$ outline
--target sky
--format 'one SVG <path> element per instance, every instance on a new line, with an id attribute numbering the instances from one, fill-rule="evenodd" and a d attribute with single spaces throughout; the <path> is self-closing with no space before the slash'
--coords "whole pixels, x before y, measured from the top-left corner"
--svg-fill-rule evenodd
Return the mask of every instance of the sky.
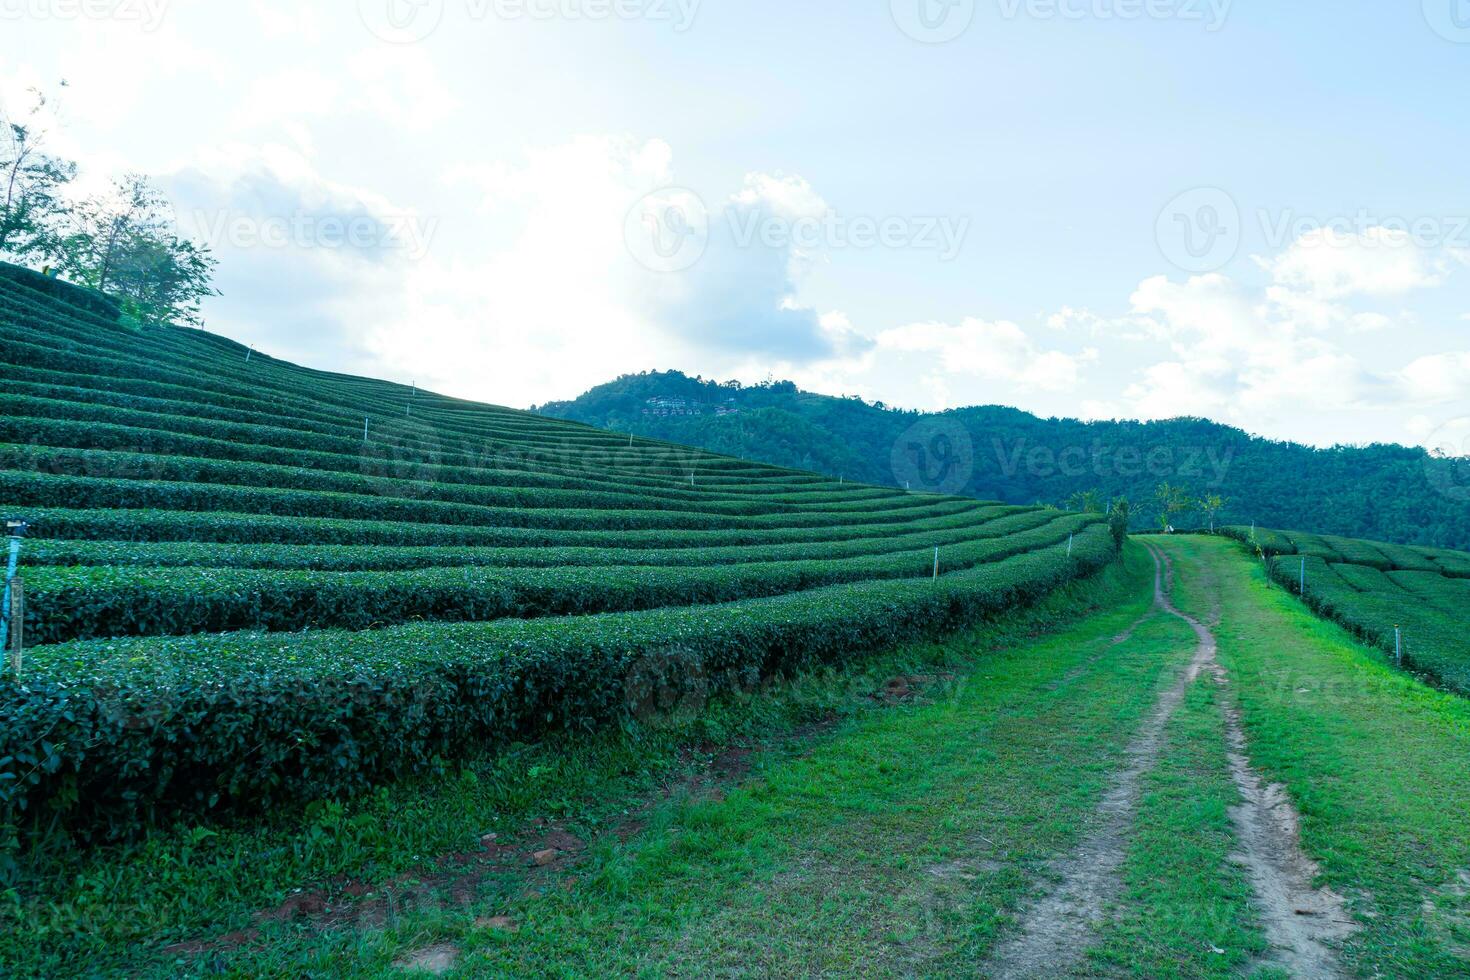
<path id="1" fill-rule="evenodd" d="M 77 194 L 97 192 L 125 170 L 151 174 L 173 203 L 181 231 L 215 250 L 222 294 L 205 305 L 208 327 L 274 356 L 516 407 L 569 398 L 623 373 L 665 369 L 746 382 L 788 378 L 808 389 L 930 411 L 981 403 L 1082 418 L 1209 417 L 1263 435 L 1321 445 L 1388 441 L 1470 451 L 1470 0 L 824 0 L 0 0 L 0 104 L 16 116 L 34 85 L 54 96 L 43 116 L 49 148 L 81 164 Z"/>

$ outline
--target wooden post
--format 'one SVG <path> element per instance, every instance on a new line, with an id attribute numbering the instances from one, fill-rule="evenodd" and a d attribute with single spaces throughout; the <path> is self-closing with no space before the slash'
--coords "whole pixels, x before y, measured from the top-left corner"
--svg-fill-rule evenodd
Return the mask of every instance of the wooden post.
<path id="1" fill-rule="evenodd" d="M 22 579 L 17 578 L 12 581 L 11 596 L 10 621 L 11 668 L 18 678 L 22 670 L 23 650 L 24 603 L 24 588 Z"/>

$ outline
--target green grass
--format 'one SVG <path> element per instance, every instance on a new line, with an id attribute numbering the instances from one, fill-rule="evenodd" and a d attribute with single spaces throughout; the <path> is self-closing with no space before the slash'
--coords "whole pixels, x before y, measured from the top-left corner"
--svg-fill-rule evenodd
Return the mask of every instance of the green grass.
<path id="1" fill-rule="evenodd" d="M 836 975 L 840 976 L 975 975 L 1056 880 L 1056 866 L 1088 835 L 1133 733 L 1194 650 L 1194 633 L 1174 618 L 1150 613 L 1152 570 L 1135 544 L 1124 563 L 981 627 L 747 694 L 720 697 L 696 717 L 502 750 L 354 801 L 283 812 L 265 823 L 155 832 L 141 844 L 47 854 L 0 919 L 0 960 L 14 976 L 403 976 L 402 958 L 441 944 L 458 954 L 456 976 Z M 1144 774 L 1114 901 L 1080 965 L 1081 974 L 1124 977 L 1273 976 L 1251 886 L 1237 863 L 1230 808 L 1239 802 L 1225 759 L 1222 707 L 1239 706 L 1254 767 L 1286 788 L 1302 816 L 1302 845 L 1360 926 L 1337 953 L 1355 976 L 1470 976 L 1470 792 L 1462 778 L 1470 749 L 1470 704 L 1425 686 L 1267 582 L 1261 569 L 1224 539 L 1171 538 L 1158 540 L 1175 560 L 1175 603 L 1215 627 L 1229 684 L 1193 683 L 1167 729 L 1158 763 Z M 592 843 L 587 853 L 545 869 L 494 867 L 455 884 L 415 890 L 440 855 L 471 851 L 486 830 L 534 846 L 534 817 L 551 819 Z M 367 898 L 334 919 L 268 923 L 245 944 L 169 953 L 167 943 L 209 939 L 245 927 L 301 887 L 340 901 L 343 877 L 399 896 L 390 908 Z M 721 784 L 702 763 L 730 743 L 753 750 L 750 773 Z M 888 676 L 928 675 L 919 698 L 888 705 L 872 697 Z M 507 915 L 520 927 L 514 934 L 476 923 Z"/>
<path id="2" fill-rule="evenodd" d="M 697 963 L 700 971 L 844 975 L 965 973 L 1009 926 L 1017 906 L 1033 891 L 1038 870 L 1081 837 L 1134 726 L 1154 701 L 1159 683 L 1187 660 L 1190 633 L 1176 622 L 1154 617 L 1123 647 L 1113 649 L 1111 639 L 1146 609 L 1148 576 L 1135 553 L 1133 596 L 1115 610 L 1040 642 L 990 652 L 935 704 L 860 715 L 801 756 L 763 760 L 751 779 L 721 800 L 694 798 L 670 801 L 649 814 L 647 830 L 629 843 L 603 842 L 567 880 L 526 892 L 517 881 L 487 894 L 471 909 L 410 914 L 388 931 L 360 930 L 325 936 L 284 933 L 266 951 L 230 961 L 241 972 L 391 973 L 393 960 L 414 948 L 448 940 L 463 948 L 465 974 L 582 976 L 672 973 Z M 524 926 L 513 938 L 473 929 L 475 915 L 511 915 Z"/>
<path id="3" fill-rule="evenodd" d="M 1207 681 L 1193 685 L 1167 733 L 1168 745 L 1157 769 L 1148 775 L 1125 868 L 1126 890 L 1117 922 L 1104 932 L 1104 940 L 1092 954 L 1092 966 L 1103 974 L 1146 978 L 1237 976 L 1266 952 L 1265 939 L 1253 917 L 1251 887 L 1242 870 L 1229 860 L 1235 845 L 1228 809 L 1240 801 L 1228 772 L 1218 689 Z"/>
<path id="4" fill-rule="evenodd" d="M 1364 647 L 1342 628 L 1316 618 L 1280 587 L 1268 590 L 1260 568 L 1243 560 L 1233 542 L 1205 539 L 1161 541 L 1177 559 L 1184 588 L 1180 600 L 1198 615 L 1206 611 L 1206 596 L 1190 587 L 1206 573 L 1215 576 L 1221 601 L 1220 659 L 1232 676 L 1231 692 L 1241 707 L 1254 763 L 1272 780 L 1285 784 L 1302 815 L 1302 846 L 1321 866 L 1327 882 L 1345 896 L 1362 929 L 1346 943 L 1344 959 L 1358 974 L 1403 977 L 1470 976 L 1470 908 L 1460 876 L 1470 869 L 1470 781 L 1465 780 L 1470 751 L 1470 702 L 1432 689 L 1389 666 L 1380 652 Z"/>
<path id="5" fill-rule="evenodd" d="M 916 644 L 849 670 L 808 675 L 764 694 L 721 699 L 697 720 L 665 727 L 549 741 L 483 757 L 434 779 L 395 785 L 351 803 L 281 813 L 269 826 L 155 832 L 144 844 L 48 854 L 21 890 L 12 891 L 0 938 L 0 958 L 19 975 L 64 975 L 78 971 L 168 976 L 211 966 L 211 955 L 178 961 L 159 952 L 166 943 L 238 929 L 297 888 L 349 875 L 380 886 L 444 853 L 473 850 L 484 831 L 512 832 L 533 815 L 563 820 L 589 837 L 614 825 L 655 786 L 678 780 L 691 746 L 754 740 L 764 746 L 756 776 L 721 802 L 678 795 L 647 813 L 648 829 L 630 845 L 602 844 L 574 874 L 588 892 L 527 897 L 525 875 L 491 876 L 478 903 L 462 909 L 420 903 L 401 910 L 391 928 L 327 932 L 278 926 L 263 951 L 231 954 L 226 965 L 243 975 L 318 972 L 348 976 L 386 965 L 423 936 L 463 938 L 476 957 L 495 959 L 495 940 L 469 928 L 474 916 L 507 909 L 557 924 L 554 933 L 525 930 L 503 955 L 520 958 L 538 941 L 610 966 L 638 961 L 640 937 L 683 935 L 685 922 L 739 900 L 754 915 L 747 890 L 754 879 L 787 909 L 806 900 L 808 884 L 781 873 L 813 860 L 838 861 L 871 851 L 844 888 L 832 915 L 870 917 L 864 943 L 906 957 L 917 920 L 938 950 L 954 934 L 979 948 L 1002 926 L 1005 909 L 1030 889 L 1027 870 L 1077 836 L 1135 717 L 1150 703 L 1159 673 L 1178 658 L 1180 627 L 1156 619 L 1125 658 L 1111 659 L 1110 639 L 1146 608 L 1150 572 L 1134 550 L 1127 573 L 1119 564 L 1026 610 L 936 644 Z M 870 696 L 889 675 L 952 671 L 956 682 L 931 690 L 924 706 L 878 707 Z M 592 905 L 646 913 L 621 948 L 605 949 L 611 911 L 566 904 L 577 893 Z M 805 914 L 783 917 L 769 908 L 767 918 L 786 918 L 791 952 L 821 944 L 823 926 Z M 899 902 L 906 919 L 883 920 L 883 882 L 900 879 L 915 890 Z M 684 937 L 711 951 L 743 925 L 708 921 L 709 932 Z M 1016 863 L 984 878 L 983 894 L 974 896 L 965 861 Z M 780 734 L 827 717 L 837 721 L 831 735 L 792 741 Z M 1037 643 L 1036 634 L 1101 605 L 1112 611 Z M 661 911 L 700 888 L 716 888 L 670 923 Z M 979 835 L 1007 843 L 997 856 Z M 934 814 L 944 813 L 944 834 L 935 834 Z M 929 873 L 953 864 L 953 876 Z M 1003 762 L 1005 779 L 988 775 Z"/>

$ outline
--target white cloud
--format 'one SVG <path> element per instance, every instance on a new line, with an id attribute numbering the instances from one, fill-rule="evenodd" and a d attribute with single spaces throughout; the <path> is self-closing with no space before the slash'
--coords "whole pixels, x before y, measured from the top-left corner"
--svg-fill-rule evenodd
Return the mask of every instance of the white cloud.
<path id="1" fill-rule="evenodd" d="M 1208 416 L 1235 423 L 1255 431 L 1274 430 L 1293 413 L 1338 410 L 1357 405 L 1376 386 L 1354 357 L 1332 342 L 1310 334 L 1318 319 L 1299 305 L 1256 301 L 1249 290 L 1219 274 L 1194 277 L 1180 284 L 1159 276 L 1145 281 L 1132 295 L 1133 316 L 1146 322 L 1151 333 L 1166 342 L 1174 358 L 1141 370 L 1139 379 L 1123 391 L 1128 410 L 1144 418 L 1165 418 L 1180 415 Z"/>
<path id="2" fill-rule="evenodd" d="M 174 205 L 181 233 L 210 247 L 221 261 L 217 283 L 225 296 L 205 304 L 210 324 L 234 337 L 258 344 L 265 353 L 314 363 L 346 361 L 358 370 L 378 369 L 368 349 L 365 325 L 390 316 L 403 305 L 402 285 L 416 259 L 421 258 L 431 243 L 438 224 L 370 190 L 337 183 L 322 176 L 308 157 L 285 146 L 233 144 L 214 148 L 158 181 Z"/>
<path id="3" fill-rule="evenodd" d="M 1377 227 L 1355 234 L 1322 227 L 1304 234 L 1286 251 L 1271 259 L 1258 260 L 1278 285 L 1302 291 L 1319 300 L 1331 300 L 1357 296 L 1389 296 L 1438 285 L 1443 281 L 1445 270 L 1427 251 L 1416 244 L 1407 232 Z"/>
<path id="4" fill-rule="evenodd" d="M 1417 358 L 1397 373 L 1403 387 L 1404 396 L 1409 400 L 1419 402 L 1449 402 L 1459 400 L 1470 404 L 1470 351 L 1441 353 Z"/>

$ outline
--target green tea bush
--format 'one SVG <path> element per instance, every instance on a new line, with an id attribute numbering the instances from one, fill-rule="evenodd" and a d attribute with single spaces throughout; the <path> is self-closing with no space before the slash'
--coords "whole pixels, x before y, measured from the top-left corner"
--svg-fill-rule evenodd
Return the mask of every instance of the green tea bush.
<path id="1" fill-rule="evenodd" d="M 1447 688 L 1470 695 L 1470 635 L 1463 626 L 1464 615 L 1470 608 L 1470 577 L 1454 574 L 1461 569 L 1470 572 L 1470 556 L 1434 549 L 1413 548 L 1330 536 L 1258 530 L 1257 539 L 1267 538 L 1273 542 L 1272 578 L 1293 593 L 1300 594 L 1303 563 L 1305 557 L 1306 589 L 1302 598 L 1317 614 L 1343 625 L 1364 641 L 1389 653 L 1396 652 L 1395 628 L 1405 666 L 1421 672 Z M 1249 540 L 1249 528 L 1227 528 L 1224 533 L 1243 541 Z"/>
<path id="2" fill-rule="evenodd" d="M 928 581 L 866 582 L 719 605 L 618 614 L 465 624 L 415 624 L 363 633 L 235 634 L 76 643 L 38 651 L 23 681 L 0 681 L 0 814 L 27 827 L 56 822 L 111 835 L 134 833 L 160 814 L 197 813 L 348 794 L 394 774 L 423 769 L 475 746 L 532 736 L 550 727 L 587 729 L 616 720 L 629 710 L 628 678 L 633 674 L 700 695 L 758 684 L 762 678 L 821 662 L 838 662 L 915 637 L 935 635 L 1007 608 L 1037 600 L 1061 584 L 1100 569 L 1117 556 L 1108 528 L 1094 524 L 1078 536 L 1071 558 L 1061 544 Z"/>

